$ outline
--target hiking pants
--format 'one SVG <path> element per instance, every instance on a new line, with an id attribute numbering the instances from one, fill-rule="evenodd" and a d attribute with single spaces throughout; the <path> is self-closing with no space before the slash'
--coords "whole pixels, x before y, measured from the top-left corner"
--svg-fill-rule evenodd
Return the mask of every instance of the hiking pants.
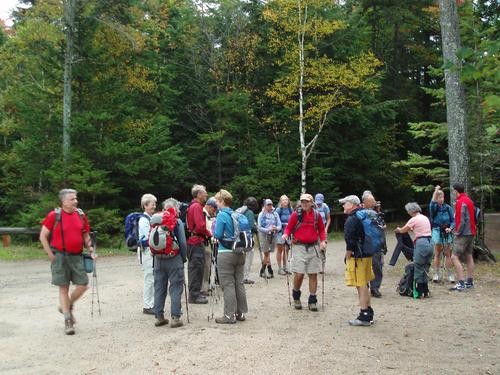
<path id="1" fill-rule="evenodd" d="M 254 253 L 254 249 L 248 251 L 245 256 L 244 273 L 244 279 L 246 280 L 250 280 L 250 274 L 251 268 L 253 261 Z"/>
<path id="2" fill-rule="evenodd" d="M 153 308 L 154 304 L 154 283 L 153 260 L 153 256 L 148 247 L 141 253 L 142 259 L 142 263 L 144 279 L 143 300 L 143 307 L 149 309 Z"/>
<path id="3" fill-rule="evenodd" d="M 414 262 L 415 266 L 414 279 L 416 283 L 428 283 L 428 275 L 430 267 L 433 257 L 433 243 L 430 237 L 422 237 L 417 239 L 415 246 L 414 255 Z"/>
<path id="4" fill-rule="evenodd" d="M 383 272 L 384 256 L 382 252 L 381 251 L 376 253 L 372 256 L 372 266 L 375 277 L 375 279 L 370 282 L 370 289 L 376 289 L 378 290 L 380 288 L 383 276 Z"/>
<path id="5" fill-rule="evenodd" d="M 224 314 L 230 317 L 236 314 L 247 313 L 248 309 L 245 288 L 243 281 L 243 272 L 245 261 L 245 255 L 241 254 L 237 255 L 232 252 L 218 252 L 217 259 L 217 265 L 220 282 L 223 289 L 224 303 Z"/>
<path id="6" fill-rule="evenodd" d="M 167 292 L 169 289 L 171 304 L 171 316 L 180 317 L 182 313 L 181 299 L 184 285 L 184 267 L 182 257 L 178 255 L 172 258 L 167 258 L 160 256 L 156 256 L 154 260 L 154 311 L 156 317 L 164 316 L 164 309 Z"/>
<path id="7" fill-rule="evenodd" d="M 205 257 L 205 248 L 203 244 L 191 245 L 193 244 L 188 244 L 187 254 L 188 262 L 188 272 L 189 294 L 189 299 L 193 300 L 199 297 L 203 280 Z"/>

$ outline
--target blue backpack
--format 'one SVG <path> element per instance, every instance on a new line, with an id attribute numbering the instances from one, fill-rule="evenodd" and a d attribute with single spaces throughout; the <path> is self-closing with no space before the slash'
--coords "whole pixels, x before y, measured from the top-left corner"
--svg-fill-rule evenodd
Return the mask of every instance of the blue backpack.
<path id="1" fill-rule="evenodd" d="M 126 216 L 125 221 L 125 242 L 130 251 L 136 252 L 138 247 L 140 246 L 139 241 L 139 219 L 146 216 L 142 213 L 134 212 Z"/>
<path id="2" fill-rule="evenodd" d="M 362 224 L 365 238 L 360 250 L 361 250 L 363 256 L 371 256 L 380 251 L 381 251 L 384 244 L 384 230 L 379 221 L 377 213 L 371 209 L 363 209 L 356 211 L 355 215 Z"/>
<path id="3" fill-rule="evenodd" d="M 231 216 L 233 224 L 233 231 L 234 233 L 232 238 L 226 238 L 221 241 L 224 247 L 232 249 L 235 254 L 242 254 L 252 250 L 253 246 L 253 237 L 250 224 L 246 216 L 244 215 L 245 209 L 242 208 L 232 212 Z"/>

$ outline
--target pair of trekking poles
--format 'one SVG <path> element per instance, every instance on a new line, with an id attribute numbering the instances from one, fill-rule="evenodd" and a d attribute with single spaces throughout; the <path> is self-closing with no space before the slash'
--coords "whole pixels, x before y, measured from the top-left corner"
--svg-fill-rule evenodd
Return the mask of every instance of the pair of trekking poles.
<path id="1" fill-rule="evenodd" d="M 99 316 L 101 316 L 101 310 L 99 294 L 98 287 L 98 283 L 96 266 L 97 262 L 95 258 L 93 261 L 92 284 L 91 309 L 91 316 L 93 319 L 94 313 L 94 298 L 97 297 L 97 303 Z M 93 230 L 90 234 L 92 248 L 94 249 L 94 255 L 97 256 L 97 248 L 96 244 L 97 232 Z"/>

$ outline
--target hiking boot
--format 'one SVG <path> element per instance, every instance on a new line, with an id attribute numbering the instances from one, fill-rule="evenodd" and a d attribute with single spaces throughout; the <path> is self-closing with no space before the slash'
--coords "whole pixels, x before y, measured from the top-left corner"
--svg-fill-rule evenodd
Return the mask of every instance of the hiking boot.
<path id="1" fill-rule="evenodd" d="M 458 283 L 456 283 L 454 287 L 450 288 L 449 291 L 458 291 L 460 292 L 464 290 L 465 288 L 465 284 L 460 283 L 459 281 Z"/>
<path id="2" fill-rule="evenodd" d="M 284 269 L 280 267 L 278 271 L 278 274 L 281 275 L 286 275 L 287 273 Z"/>
<path id="3" fill-rule="evenodd" d="M 75 333 L 75 331 L 73 325 L 72 319 L 66 319 L 65 322 L 65 334 L 68 335 L 74 335 Z"/>
<path id="4" fill-rule="evenodd" d="M 189 301 L 190 304 L 206 304 L 208 303 L 208 299 L 206 297 L 199 295 L 201 296 L 199 296 L 195 298 L 190 298 Z"/>
<path id="5" fill-rule="evenodd" d="M 294 308 L 298 310 L 302 309 L 301 301 L 299 300 L 294 300 Z"/>
<path id="6" fill-rule="evenodd" d="M 472 282 L 466 281 L 465 284 L 464 283 L 466 289 L 470 289 L 474 288 L 474 283 Z"/>
<path id="7" fill-rule="evenodd" d="M 430 298 L 431 296 L 431 294 L 428 287 L 428 283 L 424 283 L 423 285 L 422 283 L 422 292 L 423 298 Z"/>
<path id="8" fill-rule="evenodd" d="M 163 326 L 168 324 L 169 323 L 168 319 L 166 319 L 162 316 L 160 316 L 156 318 L 155 325 L 157 327 Z"/>
<path id="9" fill-rule="evenodd" d="M 308 308 L 310 311 L 317 312 L 318 310 L 317 303 L 310 303 L 308 304 Z"/>
<path id="10" fill-rule="evenodd" d="M 352 320 L 349 320 L 349 325 L 354 326 L 369 326 L 374 323 L 373 322 L 373 309 L 370 307 L 364 310 L 361 310 L 357 318 Z"/>
<path id="11" fill-rule="evenodd" d="M 267 266 L 268 274 L 268 278 L 270 279 L 274 277 L 274 273 L 272 268 L 271 265 L 269 265 Z"/>
<path id="12" fill-rule="evenodd" d="M 249 283 L 250 285 L 256 283 L 252 280 L 248 279 L 244 279 L 243 282 L 243 283 L 248 285 Z"/>
<path id="13" fill-rule="evenodd" d="M 455 283 L 455 278 L 453 274 L 454 273 L 449 273 L 448 275 L 448 279 L 450 283 Z"/>
<path id="14" fill-rule="evenodd" d="M 434 283 L 438 283 L 440 280 L 439 276 L 436 272 L 432 280 Z"/>
<path id="15" fill-rule="evenodd" d="M 151 315 L 155 315 L 153 308 L 143 308 L 143 314 Z"/>
<path id="16" fill-rule="evenodd" d="M 265 278 L 266 276 L 266 271 L 265 273 L 266 267 L 265 265 L 262 265 L 260 272 L 260 277 Z"/>
<path id="17" fill-rule="evenodd" d="M 369 291 L 371 291 L 371 296 L 375 297 L 376 298 L 381 298 L 382 296 L 382 295 L 378 289 L 377 288 L 373 288 Z"/>
<path id="18" fill-rule="evenodd" d="M 237 321 L 241 321 L 241 322 L 246 320 L 246 318 L 244 314 L 242 313 L 238 314 L 236 314 L 235 317 Z"/>
<path id="19" fill-rule="evenodd" d="M 234 316 L 232 317 L 225 315 L 223 315 L 223 316 L 219 318 L 215 318 L 215 322 L 219 324 L 235 324 L 236 322 L 236 318 L 235 320 Z"/>
<path id="20" fill-rule="evenodd" d="M 170 323 L 170 328 L 175 328 L 183 326 L 183 322 L 180 317 L 177 317 L 173 316 Z"/>
<path id="21" fill-rule="evenodd" d="M 348 321 L 349 325 L 354 326 L 368 326 L 372 325 L 373 321 L 369 321 L 361 320 L 357 318 L 357 319 L 350 320 Z"/>

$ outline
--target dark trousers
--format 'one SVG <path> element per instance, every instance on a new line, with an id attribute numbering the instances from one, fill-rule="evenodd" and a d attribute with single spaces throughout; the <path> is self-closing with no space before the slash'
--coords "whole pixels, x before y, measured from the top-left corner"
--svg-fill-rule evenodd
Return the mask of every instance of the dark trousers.
<path id="1" fill-rule="evenodd" d="M 172 258 L 163 258 L 160 256 L 156 256 L 154 260 L 154 311 L 156 317 L 164 316 L 164 307 L 168 289 L 170 293 L 171 305 L 171 316 L 179 317 L 182 315 L 181 300 L 184 283 L 184 268 L 181 256 L 178 255 Z"/>
<path id="2" fill-rule="evenodd" d="M 383 266 L 384 262 L 383 253 L 381 252 L 376 252 L 372 257 L 372 266 L 375 277 L 376 278 L 371 281 L 370 282 L 370 288 L 373 289 L 379 289 L 381 285 L 383 276 Z"/>
<path id="3" fill-rule="evenodd" d="M 200 291 L 202 286 L 203 278 L 205 257 L 204 252 L 204 244 L 194 245 L 188 244 L 187 254 L 188 262 L 188 272 L 189 294 L 189 299 L 196 299 L 200 295 Z"/>

